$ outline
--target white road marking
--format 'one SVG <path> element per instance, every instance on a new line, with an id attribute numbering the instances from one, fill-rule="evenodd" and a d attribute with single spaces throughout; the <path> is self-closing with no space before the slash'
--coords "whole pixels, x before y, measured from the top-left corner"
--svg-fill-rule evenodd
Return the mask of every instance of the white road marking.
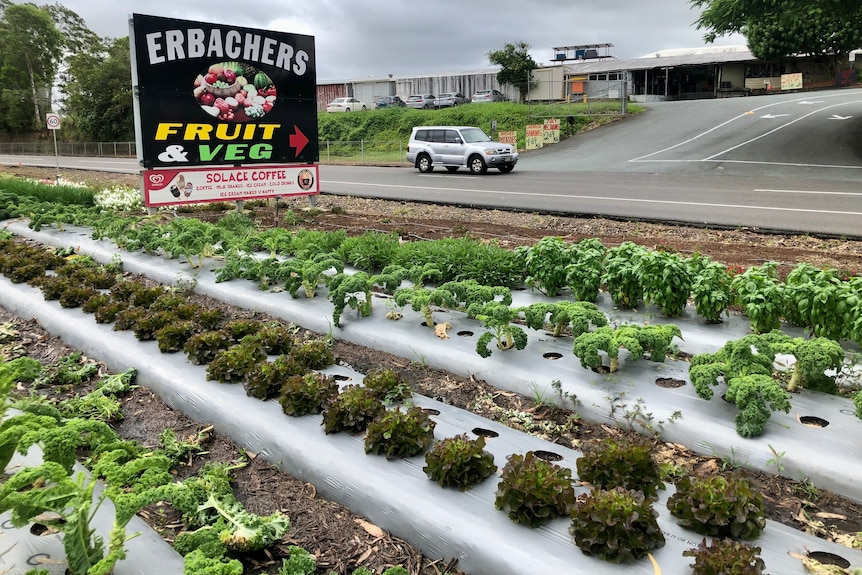
<path id="1" fill-rule="evenodd" d="M 355 186 L 365 186 L 381 188 L 397 188 L 413 190 L 452 192 L 466 192 L 470 193 L 503 196 L 518 196 L 594 200 L 616 202 L 710 207 L 785 212 L 862 216 L 862 211 L 841 211 L 746 205 L 690 202 L 667 200 L 658 200 L 635 198 L 577 195 L 525 192 L 482 190 L 463 188 L 443 188 L 427 186 L 412 186 L 339 181 L 330 181 L 324 183 L 331 184 L 339 184 Z"/>

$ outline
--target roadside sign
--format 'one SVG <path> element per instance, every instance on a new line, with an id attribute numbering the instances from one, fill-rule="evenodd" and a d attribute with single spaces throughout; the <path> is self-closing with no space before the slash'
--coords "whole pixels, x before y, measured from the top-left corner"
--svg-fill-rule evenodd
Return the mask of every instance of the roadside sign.
<path id="1" fill-rule="evenodd" d="M 53 113 L 47 113 L 46 116 L 47 129 L 54 130 L 60 129 L 61 125 L 61 119 L 59 114 Z"/>
<path id="2" fill-rule="evenodd" d="M 543 147 L 543 124 L 537 124 L 535 125 L 527 125 L 525 128 L 525 149 L 537 149 Z"/>
<path id="3" fill-rule="evenodd" d="M 543 128 L 543 143 L 547 144 L 560 143 L 560 120 L 555 118 L 549 118 L 544 121 Z"/>

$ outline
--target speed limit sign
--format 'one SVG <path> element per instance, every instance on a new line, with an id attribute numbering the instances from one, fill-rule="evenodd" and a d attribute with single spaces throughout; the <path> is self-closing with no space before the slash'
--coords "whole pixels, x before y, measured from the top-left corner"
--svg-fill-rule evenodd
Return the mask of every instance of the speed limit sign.
<path id="1" fill-rule="evenodd" d="M 53 130 L 60 129 L 61 121 L 60 115 L 55 113 L 48 113 L 46 116 L 47 128 Z"/>

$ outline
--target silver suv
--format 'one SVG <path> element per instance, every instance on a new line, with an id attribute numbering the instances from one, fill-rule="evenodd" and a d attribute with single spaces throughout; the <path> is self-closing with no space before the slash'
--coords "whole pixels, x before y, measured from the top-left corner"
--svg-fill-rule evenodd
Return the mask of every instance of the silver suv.
<path id="1" fill-rule="evenodd" d="M 480 128 L 461 126 L 422 126 L 413 128 L 407 148 L 406 159 L 422 173 L 429 173 L 437 166 L 442 166 L 452 173 L 463 167 L 467 167 L 472 174 L 484 174 L 489 167 L 496 168 L 502 173 L 507 173 L 513 170 L 518 160 L 518 154 L 512 145 L 492 141 Z"/>

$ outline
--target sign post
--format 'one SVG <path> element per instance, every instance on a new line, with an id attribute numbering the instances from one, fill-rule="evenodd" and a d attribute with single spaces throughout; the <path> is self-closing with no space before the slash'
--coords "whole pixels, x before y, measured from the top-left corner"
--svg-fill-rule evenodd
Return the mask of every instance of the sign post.
<path id="1" fill-rule="evenodd" d="M 48 113 L 46 116 L 46 120 L 47 128 L 52 131 L 53 137 L 57 172 L 56 175 L 56 181 L 59 185 L 60 174 L 59 173 L 59 158 L 56 131 L 61 127 L 61 119 L 58 113 Z"/>

